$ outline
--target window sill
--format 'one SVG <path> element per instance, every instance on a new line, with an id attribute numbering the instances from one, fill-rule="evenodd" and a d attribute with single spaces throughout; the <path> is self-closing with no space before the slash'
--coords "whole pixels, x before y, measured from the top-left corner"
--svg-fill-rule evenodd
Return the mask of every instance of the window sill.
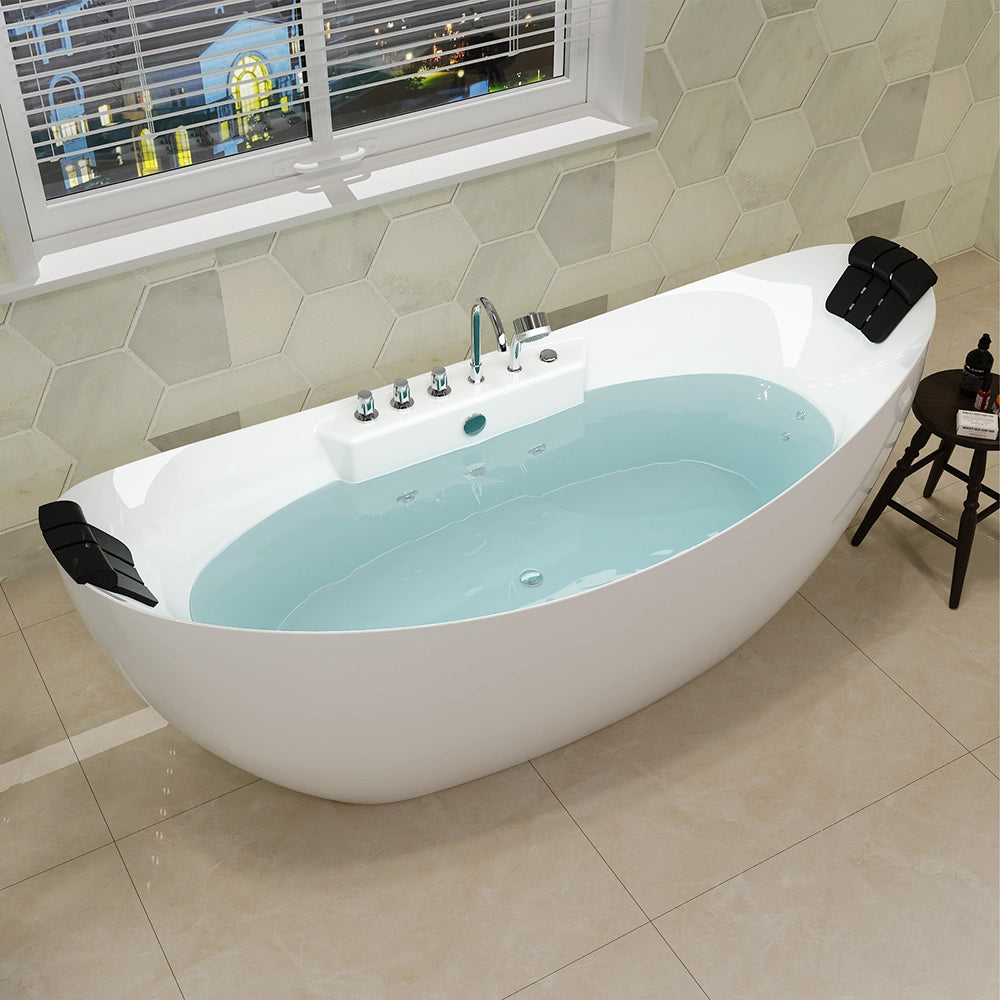
<path id="1" fill-rule="evenodd" d="M 655 124 L 650 118 L 626 126 L 596 113 L 585 114 L 466 145 L 459 149 L 433 153 L 398 164 L 373 164 L 369 171 L 354 177 L 321 178 L 310 188 L 265 197 L 241 206 L 206 212 L 196 218 L 160 224 L 68 248 L 46 251 L 36 245 L 38 273 L 33 281 L 0 284 L 0 301 L 16 300 L 259 235 L 534 162 L 562 154 L 616 142 L 649 132 Z"/>

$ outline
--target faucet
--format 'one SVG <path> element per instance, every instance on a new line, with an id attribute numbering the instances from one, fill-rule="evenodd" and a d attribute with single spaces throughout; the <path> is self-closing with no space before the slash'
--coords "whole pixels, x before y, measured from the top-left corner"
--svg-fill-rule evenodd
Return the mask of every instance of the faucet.
<path id="1" fill-rule="evenodd" d="M 470 363 L 472 371 L 469 375 L 469 381 L 473 383 L 483 382 L 484 378 L 481 372 L 482 364 L 482 340 L 481 333 L 482 311 L 485 310 L 491 321 L 496 337 L 499 351 L 509 354 L 507 370 L 513 373 L 521 371 L 522 367 L 519 360 L 521 345 L 541 339 L 551 333 L 547 318 L 543 312 L 532 312 L 515 320 L 512 342 L 512 350 L 508 352 L 507 340 L 501 320 L 495 308 L 487 298 L 482 297 L 472 307 L 471 322 L 472 357 Z"/>
<path id="2" fill-rule="evenodd" d="M 469 381 L 473 383 L 483 382 L 484 377 L 481 373 L 482 363 L 481 314 L 484 309 L 492 322 L 496 338 L 499 352 L 507 352 L 506 338 L 500 318 L 494 306 L 486 297 L 481 297 L 479 301 L 473 305 L 471 313 L 471 333 L 472 355 L 470 363 L 472 371 L 469 375 Z"/>

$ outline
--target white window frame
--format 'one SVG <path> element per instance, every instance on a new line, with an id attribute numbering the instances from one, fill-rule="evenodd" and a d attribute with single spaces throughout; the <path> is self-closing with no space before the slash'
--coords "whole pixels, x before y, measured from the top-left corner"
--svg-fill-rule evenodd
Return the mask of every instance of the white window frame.
<path id="1" fill-rule="evenodd" d="M 640 115 L 647 0 L 609 0 L 601 32 L 568 52 L 565 77 L 332 134 L 328 101 L 320 99 L 312 105 L 314 137 L 236 157 L 46 202 L 20 110 L 20 90 L 6 44 L 0 62 L 0 225 L 14 274 L 12 282 L 0 284 L 0 301 L 11 300 L 432 189 L 580 149 L 609 143 L 650 131 L 655 122 Z M 302 0 L 303 15 L 316 14 L 322 27 L 321 0 Z M 116 218 L 100 219 L 111 198 L 118 207 Z"/>

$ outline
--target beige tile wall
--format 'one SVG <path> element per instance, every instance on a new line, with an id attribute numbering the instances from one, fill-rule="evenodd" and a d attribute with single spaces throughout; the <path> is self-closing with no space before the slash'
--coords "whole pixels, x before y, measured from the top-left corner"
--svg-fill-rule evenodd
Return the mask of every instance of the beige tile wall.
<path id="1" fill-rule="evenodd" d="M 21 574 L 48 561 L 34 519 L 35 507 L 84 477 L 168 447 L 324 402 L 460 359 L 467 351 L 466 311 L 476 295 L 487 294 L 507 318 L 541 306 L 564 323 L 748 261 L 815 243 L 848 242 L 872 232 L 899 240 L 932 262 L 975 246 L 997 257 L 998 0 L 650 0 L 643 104 L 659 123 L 652 136 L 569 156 L 9 305 L 0 302 L 0 579 Z"/>

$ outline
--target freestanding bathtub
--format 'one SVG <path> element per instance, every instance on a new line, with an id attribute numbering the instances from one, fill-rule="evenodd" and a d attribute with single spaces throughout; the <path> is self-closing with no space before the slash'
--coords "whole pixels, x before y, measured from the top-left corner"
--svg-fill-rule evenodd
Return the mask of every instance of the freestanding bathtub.
<path id="1" fill-rule="evenodd" d="M 451 394 L 432 399 L 428 377 L 412 379 L 413 407 L 393 409 L 387 388 L 375 392 L 378 420 L 356 421 L 354 400 L 340 401 L 148 458 L 84 481 L 67 492 L 92 524 L 124 541 L 158 604 L 154 607 L 63 577 L 88 628 L 121 672 L 163 717 L 208 750 L 265 779 L 318 796 L 363 804 L 404 799 L 473 779 L 556 748 L 645 707 L 717 663 L 768 621 L 817 567 L 856 512 L 895 442 L 919 379 L 935 315 L 933 294 L 925 294 L 886 341 L 876 345 L 824 309 L 825 298 L 847 264 L 848 245 L 809 248 L 730 271 L 572 326 L 523 348 L 521 373 L 511 374 L 501 354 L 486 355 L 483 384 L 470 385 L 466 362 L 449 367 Z"/>

